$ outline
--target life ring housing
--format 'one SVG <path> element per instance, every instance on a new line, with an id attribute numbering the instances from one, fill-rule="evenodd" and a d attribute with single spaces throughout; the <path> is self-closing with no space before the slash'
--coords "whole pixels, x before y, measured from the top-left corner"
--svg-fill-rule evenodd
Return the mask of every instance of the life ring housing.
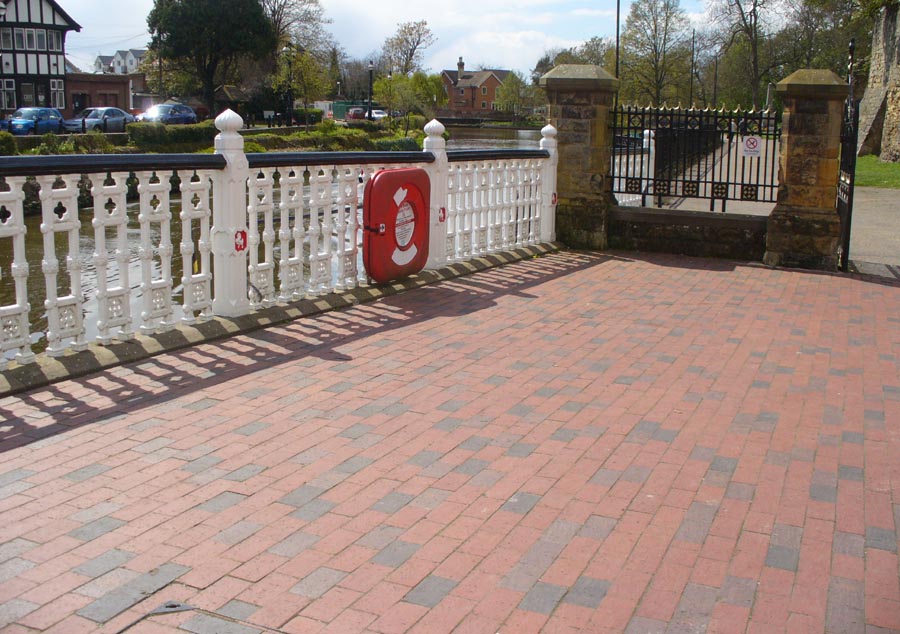
<path id="1" fill-rule="evenodd" d="M 363 210 L 364 237 L 363 244 L 363 263 L 368 276 L 377 282 L 384 283 L 411 275 L 423 269 L 428 259 L 429 230 L 430 180 L 426 171 L 419 168 L 406 168 L 379 171 L 367 183 L 364 191 Z"/>

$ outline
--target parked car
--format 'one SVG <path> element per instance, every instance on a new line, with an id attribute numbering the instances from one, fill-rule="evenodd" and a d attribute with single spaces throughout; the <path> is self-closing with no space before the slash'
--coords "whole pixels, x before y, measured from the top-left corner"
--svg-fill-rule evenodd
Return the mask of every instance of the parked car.
<path id="1" fill-rule="evenodd" d="M 361 120 L 366 118 L 366 109 L 359 107 L 353 107 L 348 110 L 345 116 L 345 119 Z"/>
<path id="2" fill-rule="evenodd" d="M 9 131 L 16 135 L 39 134 L 44 134 L 48 132 L 60 133 L 62 131 L 63 119 L 62 114 L 56 108 L 34 107 L 27 107 L 16 110 L 9 121 Z"/>
<path id="3" fill-rule="evenodd" d="M 188 124 L 197 123 L 198 119 L 196 113 L 188 106 L 180 104 L 159 104 L 152 107 L 137 117 L 138 121 L 149 122 L 158 122 L 166 124 Z"/>
<path id="4" fill-rule="evenodd" d="M 93 130 L 99 130 L 105 132 L 124 132 L 126 125 L 135 121 L 134 116 L 118 108 L 112 107 L 86 108 L 73 119 L 65 120 L 62 125 L 67 132 L 87 132 Z"/>
<path id="5" fill-rule="evenodd" d="M 372 116 L 373 120 L 380 120 L 388 117 L 388 113 L 383 110 L 376 110 L 372 109 Z"/>

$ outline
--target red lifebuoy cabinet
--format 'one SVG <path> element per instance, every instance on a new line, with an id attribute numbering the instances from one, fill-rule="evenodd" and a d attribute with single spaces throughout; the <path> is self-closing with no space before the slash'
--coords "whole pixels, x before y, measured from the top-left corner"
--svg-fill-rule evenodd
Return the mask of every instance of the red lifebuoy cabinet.
<path id="1" fill-rule="evenodd" d="M 363 246 L 363 263 L 369 277 L 381 284 L 413 274 L 423 269 L 428 259 L 429 229 L 430 180 L 425 170 L 417 168 L 378 171 L 368 182 L 364 191 L 363 212 L 364 235 Z"/>

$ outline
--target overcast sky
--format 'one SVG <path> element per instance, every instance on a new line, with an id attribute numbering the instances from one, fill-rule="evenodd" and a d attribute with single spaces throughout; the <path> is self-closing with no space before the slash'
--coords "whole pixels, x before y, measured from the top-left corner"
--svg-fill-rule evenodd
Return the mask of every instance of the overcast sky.
<path id="1" fill-rule="evenodd" d="M 426 51 L 425 65 L 433 72 L 455 68 L 458 57 L 462 56 L 468 68 L 485 67 L 519 70 L 527 75 L 544 51 L 553 48 L 574 46 L 594 36 L 615 36 L 616 0 L 444 0 L 440 2 L 410 2 L 406 0 L 320 0 L 330 21 L 329 29 L 350 57 L 363 58 L 380 49 L 384 40 L 395 32 L 398 23 L 425 19 L 438 41 Z M 116 50 L 147 47 L 146 17 L 153 5 L 153 0 L 128 0 L 111 10 L 109 0 L 56 0 L 82 28 L 81 33 L 70 33 L 66 41 L 67 57 L 83 70 L 90 71 L 97 54 L 112 55 Z M 702 0 L 682 0 L 682 6 L 687 12 L 702 13 Z M 622 0 L 621 11 L 623 26 L 630 4 L 630 0 Z"/>

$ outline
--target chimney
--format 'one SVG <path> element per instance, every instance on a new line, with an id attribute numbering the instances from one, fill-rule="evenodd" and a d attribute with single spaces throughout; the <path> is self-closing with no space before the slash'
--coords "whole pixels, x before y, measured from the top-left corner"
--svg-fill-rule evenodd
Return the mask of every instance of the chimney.
<path id="1" fill-rule="evenodd" d="M 457 66 L 458 72 L 458 78 L 461 79 L 465 69 L 463 58 L 460 55 Z"/>

